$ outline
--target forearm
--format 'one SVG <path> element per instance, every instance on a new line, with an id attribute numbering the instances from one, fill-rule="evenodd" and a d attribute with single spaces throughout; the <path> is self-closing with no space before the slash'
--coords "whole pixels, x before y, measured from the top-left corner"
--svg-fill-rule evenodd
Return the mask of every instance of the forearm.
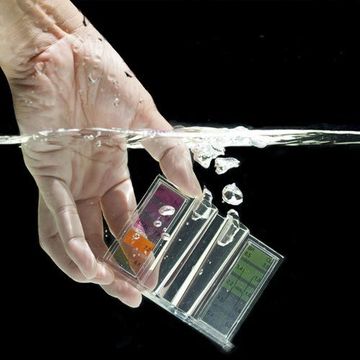
<path id="1" fill-rule="evenodd" d="M 67 33 L 73 33 L 77 29 L 83 25 L 83 16 L 69 0 L 0 0 L 0 65 L 6 73 L 10 73 L 14 70 L 21 71 L 26 67 L 27 62 Z"/>

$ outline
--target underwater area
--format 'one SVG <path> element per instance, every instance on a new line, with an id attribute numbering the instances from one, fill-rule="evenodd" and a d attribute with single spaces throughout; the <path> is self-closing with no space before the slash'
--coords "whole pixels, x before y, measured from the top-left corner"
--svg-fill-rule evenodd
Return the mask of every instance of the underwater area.
<path id="1" fill-rule="evenodd" d="M 12 315 L 2 323 L 6 333 L 3 346 L 16 354 L 18 344 L 34 355 L 57 353 L 107 356 L 189 356 L 196 349 L 203 357 L 257 359 L 273 356 L 286 359 L 293 356 L 326 355 L 351 352 L 349 325 L 356 311 L 351 287 L 356 284 L 356 243 L 358 239 L 359 168 L 360 96 L 359 3 L 296 1 L 78 1 L 73 1 L 119 53 L 152 96 L 160 112 L 176 128 L 169 132 L 139 129 L 45 129 L 41 133 L 19 135 L 12 108 L 10 91 L 4 76 L 0 72 L 0 141 L 2 205 L 1 216 L 4 267 L 3 286 L 3 311 Z M 97 151 L 126 142 L 128 150 L 128 165 L 138 202 L 160 171 L 158 164 L 142 147 L 142 139 L 179 138 L 191 149 L 195 173 L 201 185 L 211 191 L 215 205 L 223 215 L 233 208 L 252 234 L 284 256 L 284 261 L 234 338 L 235 350 L 225 355 L 206 338 L 145 298 L 139 309 L 130 309 L 91 284 L 77 284 L 60 271 L 40 248 L 37 233 L 37 186 L 23 164 L 20 147 L 35 141 L 45 147 L 49 142 L 58 146 L 92 147 Z M 36 337 L 28 336 L 36 329 Z"/>

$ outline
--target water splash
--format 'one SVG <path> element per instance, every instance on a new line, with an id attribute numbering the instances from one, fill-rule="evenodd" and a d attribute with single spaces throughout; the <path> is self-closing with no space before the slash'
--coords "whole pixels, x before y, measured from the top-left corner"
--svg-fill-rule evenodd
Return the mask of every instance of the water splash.
<path id="1" fill-rule="evenodd" d="M 47 144 L 63 146 L 84 141 L 90 143 L 94 140 L 95 147 L 108 146 L 125 146 L 132 149 L 141 149 L 145 140 L 158 140 L 162 138 L 180 140 L 191 150 L 194 156 L 194 160 L 207 169 L 212 161 L 225 153 L 226 147 L 233 147 L 252 146 L 260 148 L 275 145 L 295 146 L 308 145 L 321 145 L 325 144 L 338 145 L 360 144 L 360 131 L 334 130 L 283 129 L 250 129 L 240 126 L 231 128 L 197 127 L 179 127 L 170 131 L 147 129 L 98 128 L 76 129 L 67 129 L 61 128 L 53 130 L 43 130 L 33 134 L 27 134 L 16 136 L 0 136 L 0 145 L 13 144 L 26 144 L 33 141 Z M 120 99 L 115 98 L 113 106 L 119 105 Z"/>
<path id="2" fill-rule="evenodd" d="M 215 147 L 214 145 L 207 143 L 199 143 L 194 146 L 189 148 L 193 154 L 194 160 L 199 163 L 199 164 L 205 168 L 209 168 L 211 161 L 221 155 L 225 155 L 225 148 L 221 146 L 219 146 Z"/>
<path id="3" fill-rule="evenodd" d="M 226 172 L 232 168 L 236 168 L 239 167 L 240 161 L 234 157 L 222 158 L 221 159 L 220 157 L 215 159 L 215 171 L 218 175 L 226 173 Z"/>
<path id="4" fill-rule="evenodd" d="M 297 146 L 304 145 L 341 144 L 360 144 L 360 131 L 340 130 L 287 129 L 249 129 L 241 126 L 232 128 L 198 127 L 179 127 L 170 131 L 165 131 L 149 129 L 135 129 L 131 130 L 119 128 L 99 128 L 77 129 L 67 129 L 61 128 L 53 130 L 45 130 L 32 134 L 26 134 L 18 136 L 0 136 L 0 144 L 21 144 L 46 138 L 50 140 L 61 142 L 64 138 L 81 139 L 86 135 L 92 135 L 96 138 L 100 137 L 104 140 L 126 140 L 128 147 L 135 149 L 143 148 L 142 141 L 151 138 L 168 138 L 181 139 L 191 150 L 198 151 L 200 145 L 209 144 L 219 152 L 226 147 L 235 146 L 250 146 L 261 147 L 273 145 Z"/>
<path id="5" fill-rule="evenodd" d="M 229 204 L 234 206 L 239 205 L 243 202 L 243 195 L 241 191 L 236 185 L 237 184 L 234 183 L 227 185 L 223 188 L 222 193 L 222 197 L 223 201 Z"/>

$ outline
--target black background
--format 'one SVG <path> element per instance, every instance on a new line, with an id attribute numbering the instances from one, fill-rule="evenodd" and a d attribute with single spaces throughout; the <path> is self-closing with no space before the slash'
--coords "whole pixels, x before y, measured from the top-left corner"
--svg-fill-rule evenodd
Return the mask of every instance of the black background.
<path id="1" fill-rule="evenodd" d="M 40 249 L 37 242 L 37 188 L 22 163 L 20 150 L 15 146 L 1 146 L 1 232 L 2 256 L 1 327 L 5 334 L 1 340 L 1 351 L 24 352 L 29 355 L 78 354 L 84 356 L 148 356 L 171 357 L 175 355 L 251 359 L 277 357 L 346 355 L 354 346 L 350 324 L 356 325 L 357 307 L 355 296 L 358 284 L 358 215 L 360 195 L 358 167 L 360 152 L 359 146 L 285 147 L 229 149 L 227 154 L 239 157 L 243 164 L 222 177 L 195 164 L 195 169 L 202 183 L 212 190 L 221 211 L 229 209 L 218 198 L 224 184 L 236 181 L 244 192 L 245 200 L 240 210 L 243 221 L 255 235 L 285 256 L 286 260 L 234 339 L 237 348 L 229 355 L 224 354 L 208 340 L 147 300 L 137 310 L 130 309 L 92 285 L 80 285 L 69 280 Z M 153 96 L 161 112 L 174 124 L 202 124 L 207 126 L 294 127 L 360 130 L 359 83 L 359 2 L 265 1 L 79 1 L 73 1 L 122 56 Z M 130 159 L 133 181 L 139 198 L 159 171 L 156 164 L 143 152 L 131 151 Z M 0 128 L 2 134 L 17 133 L 9 90 L 2 76 L 0 82 Z"/>

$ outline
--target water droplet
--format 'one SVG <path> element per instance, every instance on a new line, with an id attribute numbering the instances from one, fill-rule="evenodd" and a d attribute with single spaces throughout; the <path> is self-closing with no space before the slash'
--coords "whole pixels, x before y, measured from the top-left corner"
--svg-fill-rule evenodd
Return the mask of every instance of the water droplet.
<path id="1" fill-rule="evenodd" d="M 229 169 L 239 167 L 240 161 L 233 157 L 223 158 L 218 157 L 218 158 L 215 159 L 215 172 L 218 174 L 222 174 L 226 173 Z"/>
<path id="2" fill-rule="evenodd" d="M 198 274 L 200 277 L 202 275 L 204 270 L 202 269 L 204 268 L 200 269 L 200 270 Z"/>
<path id="3" fill-rule="evenodd" d="M 182 242 L 182 239 L 180 238 L 179 237 L 178 242 Z"/>
<path id="4" fill-rule="evenodd" d="M 113 105 L 116 107 L 118 107 L 120 103 L 120 99 L 116 97 L 113 102 Z"/>
<path id="5" fill-rule="evenodd" d="M 159 227 L 161 227 L 162 223 L 160 220 L 155 220 L 153 223 L 154 226 L 158 228 Z"/>
<path id="6" fill-rule="evenodd" d="M 133 236 L 134 241 L 135 240 L 138 240 L 140 238 L 140 234 L 136 232 Z"/>
<path id="7" fill-rule="evenodd" d="M 189 224 L 189 222 L 186 222 L 186 226 L 190 225 Z"/>
<path id="8" fill-rule="evenodd" d="M 93 76 L 90 72 L 88 75 L 88 79 L 89 83 L 93 85 L 94 84 L 97 82 L 97 79 L 93 77 Z"/>
<path id="9" fill-rule="evenodd" d="M 174 214 L 175 212 L 175 208 L 173 206 L 169 205 L 163 205 L 163 207 L 162 205 L 158 211 L 160 215 L 165 216 L 170 216 Z"/>
<path id="10" fill-rule="evenodd" d="M 212 261 L 210 260 L 209 259 L 208 264 L 212 264 Z"/>
<path id="11" fill-rule="evenodd" d="M 33 103 L 32 100 L 28 99 L 26 99 L 24 100 L 25 104 L 30 105 Z"/>
<path id="12" fill-rule="evenodd" d="M 161 239 L 164 241 L 169 241 L 170 239 L 170 234 L 166 233 L 162 233 L 161 235 Z"/>
<path id="13" fill-rule="evenodd" d="M 100 146 L 101 148 L 102 144 L 101 140 L 97 140 L 95 144 L 95 146 L 99 148 Z"/>
<path id="14" fill-rule="evenodd" d="M 83 136 L 84 140 L 90 141 L 94 140 L 94 135 L 90 134 L 89 135 L 85 135 Z"/>
<path id="15" fill-rule="evenodd" d="M 119 83 L 117 79 L 113 79 L 112 77 L 109 77 L 109 81 L 110 79 L 115 88 L 118 88 L 119 87 Z"/>
<path id="16" fill-rule="evenodd" d="M 237 187 L 235 183 L 234 183 L 227 185 L 223 188 L 222 192 L 222 196 L 223 202 L 225 202 L 231 205 L 238 205 L 242 203 L 243 201 L 243 195 L 240 189 Z"/>

